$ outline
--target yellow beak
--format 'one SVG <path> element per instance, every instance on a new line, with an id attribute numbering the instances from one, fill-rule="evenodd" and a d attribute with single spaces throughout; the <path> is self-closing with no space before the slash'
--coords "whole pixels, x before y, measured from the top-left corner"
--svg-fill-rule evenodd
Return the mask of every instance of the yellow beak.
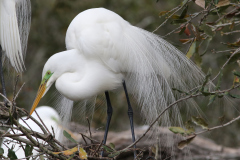
<path id="1" fill-rule="evenodd" d="M 44 84 L 41 84 L 38 90 L 37 95 L 31 109 L 30 114 L 31 115 L 37 106 L 39 102 L 46 90 L 46 83 L 42 83 Z"/>

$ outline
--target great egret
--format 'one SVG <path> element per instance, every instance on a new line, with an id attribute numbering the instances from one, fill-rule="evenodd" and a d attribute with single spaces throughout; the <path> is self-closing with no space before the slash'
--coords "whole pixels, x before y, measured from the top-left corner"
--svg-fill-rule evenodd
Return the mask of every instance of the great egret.
<path id="1" fill-rule="evenodd" d="M 172 93 L 172 87 L 182 90 L 188 90 L 199 85 L 204 81 L 205 77 L 204 73 L 180 51 L 157 35 L 139 28 L 132 25 L 117 14 L 104 8 L 94 8 L 82 12 L 75 17 L 69 26 L 66 35 L 66 45 L 67 51 L 60 52 L 55 54 L 50 57 L 43 68 L 41 84 L 31 110 L 29 114 L 32 114 L 39 101 L 47 92 L 54 82 L 57 90 L 64 96 L 73 101 L 78 101 L 85 100 L 105 92 L 107 103 L 107 112 L 108 116 L 107 121 L 104 139 L 104 143 L 106 142 L 108 129 L 112 114 L 112 108 L 108 92 L 116 89 L 123 85 L 126 95 L 128 106 L 128 112 L 132 133 L 132 140 L 135 141 L 133 122 L 133 114 L 127 90 L 137 101 L 141 109 L 143 117 L 148 124 L 154 120 L 162 110 L 175 101 L 179 97 L 178 93 Z M 181 124 L 181 119 L 177 105 L 165 113 L 157 125 L 168 126 Z M 197 108 L 197 104 L 192 100 L 188 100 L 186 105 Z M 171 138 L 170 140 L 165 143 L 171 144 Z M 158 132 L 156 126 L 156 137 Z"/>
<path id="2" fill-rule="evenodd" d="M 7 57 L 9 60 L 11 64 L 15 69 L 18 72 L 22 72 L 25 68 L 24 63 L 24 59 L 26 52 L 28 36 L 30 28 L 31 12 L 31 7 L 30 0 L 1 0 L 0 3 L 0 70 L 3 92 L 6 97 L 6 94 L 5 87 L 2 68 L 3 64 L 3 58 Z"/>
<path id="3" fill-rule="evenodd" d="M 55 135 L 55 138 L 58 139 L 60 138 L 59 126 L 60 118 L 57 112 L 52 108 L 48 106 L 41 106 L 36 109 L 36 110 L 38 114 L 41 118 L 43 122 L 50 132 L 53 134 L 52 130 L 52 126 L 53 127 Z M 25 158 L 25 153 L 21 146 L 16 142 L 10 142 L 12 141 L 8 138 L 6 138 L 2 141 L 11 141 L 9 142 L 3 142 L 6 144 L 2 144 L 1 148 L 5 149 L 4 150 L 4 156 L 7 157 L 8 152 L 8 148 L 14 147 L 13 151 L 14 150 L 18 159 Z M 42 131 L 35 122 L 34 122 L 30 119 L 25 120 L 25 119 L 28 117 L 22 117 L 25 121 L 25 123 L 20 119 L 19 122 L 22 125 L 27 128 L 29 128 L 29 127 L 34 131 L 41 133 L 43 133 Z M 35 112 L 32 116 L 34 118 L 39 121 L 38 117 Z M 38 153 L 34 148 L 33 153 L 33 155 L 37 155 Z M 38 142 L 40 143 L 44 142 L 40 139 L 38 139 Z M 20 130 L 18 133 L 16 130 L 15 130 L 14 129 L 15 133 L 21 134 Z M 27 138 L 23 136 L 22 136 L 21 138 Z M 13 134 L 12 131 L 9 133 Z M 26 123 L 29 124 L 27 126 Z M 24 145 L 26 144 L 21 143 Z"/>

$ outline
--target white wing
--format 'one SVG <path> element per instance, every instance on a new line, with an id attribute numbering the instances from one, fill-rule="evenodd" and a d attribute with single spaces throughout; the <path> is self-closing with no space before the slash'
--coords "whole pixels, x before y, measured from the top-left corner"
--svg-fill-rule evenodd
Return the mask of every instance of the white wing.
<path id="1" fill-rule="evenodd" d="M 17 72 L 21 72 L 25 69 L 24 64 L 24 59 L 26 51 L 27 45 L 28 36 L 30 28 L 31 11 L 30 4 L 30 0 L 1 0 L 0 3 L 0 42 L 2 49 L 5 53 L 6 55 L 9 59 L 11 64 L 15 69 Z"/>
<path id="2" fill-rule="evenodd" d="M 113 12 L 102 8 L 88 10 L 81 13 L 72 21 L 68 29 L 66 37 L 66 43 L 67 49 L 77 48 L 82 53 L 88 56 L 99 57 L 111 69 L 116 72 L 125 72 L 125 80 L 130 92 L 133 94 L 138 101 L 146 118 L 148 123 L 152 121 L 158 114 L 170 104 L 175 101 L 175 96 L 172 92 L 173 87 L 184 90 L 187 90 L 197 86 L 203 81 L 205 76 L 198 67 L 189 60 L 180 51 L 158 36 L 142 29 L 133 26 Z M 173 119 L 170 120 L 168 112 L 166 113 L 161 125 L 170 126 L 170 121 L 181 122 L 178 109 L 175 107 L 174 112 L 172 112 Z M 191 105 L 197 106 L 193 100 L 190 104 Z"/>

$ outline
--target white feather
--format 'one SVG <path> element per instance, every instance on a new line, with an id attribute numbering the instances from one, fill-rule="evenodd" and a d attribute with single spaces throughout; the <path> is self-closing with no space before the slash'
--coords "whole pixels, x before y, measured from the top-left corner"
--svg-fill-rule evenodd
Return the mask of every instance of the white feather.
<path id="1" fill-rule="evenodd" d="M 42 74 L 43 78 L 47 71 L 54 73 L 47 83 L 47 91 L 56 80 L 56 88 L 61 94 L 69 99 L 76 101 L 83 101 L 102 93 L 107 90 L 114 90 L 120 87 L 123 80 L 125 80 L 129 91 L 137 101 L 142 113 L 143 117 L 148 125 L 170 104 L 176 101 L 181 95 L 177 92 L 172 93 L 172 88 L 175 88 L 187 91 L 202 84 L 205 78 L 205 74 L 190 60 L 176 48 L 157 35 L 131 25 L 117 14 L 103 8 L 97 8 L 84 11 L 75 17 L 69 26 L 66 36 L 66 46 L 68 51 L 58 53 L 49 58 L 44 67 Z M 153 137 L 157 138 L 160 131 L 158 125 L 165 126 L 182 126 L 182 121 L 178 105 L 176 104 L 162 116 L 153 128 L 154 132 Z M 184 104 L 187 109 L 195 109 L 199 110 L 198 106 L 194 100 L 190 99 Z M 167 135 L 167 141 L 159 139 L 160 143 L 173 147 L 173 139 L 171 135 Z M 214 88 L 213 83 L 209 83 L 209 88 Z M 225 102 L 229 101 L 225 97 Z"/>
<path id="2" fill-rule="evenodd" d="M 15 69 L 18 72 L 22 72 L 25 68 L 24 63 L 24 59 L 26 52 L 28 36 L 30 28 L 31 11 L 30 4 L 30 0 L 1 0 L 0 3 L 0 44 L 6 56 L 9 60 L 11 64 Z"/>

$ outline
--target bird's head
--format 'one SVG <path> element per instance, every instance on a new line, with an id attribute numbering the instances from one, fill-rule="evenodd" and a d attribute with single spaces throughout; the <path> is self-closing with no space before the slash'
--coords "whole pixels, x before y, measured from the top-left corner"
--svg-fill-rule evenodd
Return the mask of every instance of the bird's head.
<path id="1" fill-rule="evenodd" d="M 79 59 L 79 52 L 78 54 L 77 50 L 70 50 L 68 51 L 60 52 L 55 54 L 51 56 L 45 64 L 43 69 L 42 76 L 42 80 L 40 86 L 38 90 L 37 95 L 31 109 L 30 114 L 31 115 L 37 106 L 40 100 L 47 92 L 55 81 L 63 74 L 67 72 L 73 72 L 75 68 L 76 65 L 73 64 L 80 64 Z"/>
<path id="2" fill-rule="evenodd" d="M 37 106 L 40 100 L 45 94 L 49 89 L 53 83 L 54 82 L 53 78 L 52 74 L 53 76 L 53 72 L 51 72 L 51 70 L 44 71 L 46 70 L 44 69 L 43 71 L 42 80 L 38 90 L 37 95 L 31 109 L 30 114 L 31 115 Z"/>

